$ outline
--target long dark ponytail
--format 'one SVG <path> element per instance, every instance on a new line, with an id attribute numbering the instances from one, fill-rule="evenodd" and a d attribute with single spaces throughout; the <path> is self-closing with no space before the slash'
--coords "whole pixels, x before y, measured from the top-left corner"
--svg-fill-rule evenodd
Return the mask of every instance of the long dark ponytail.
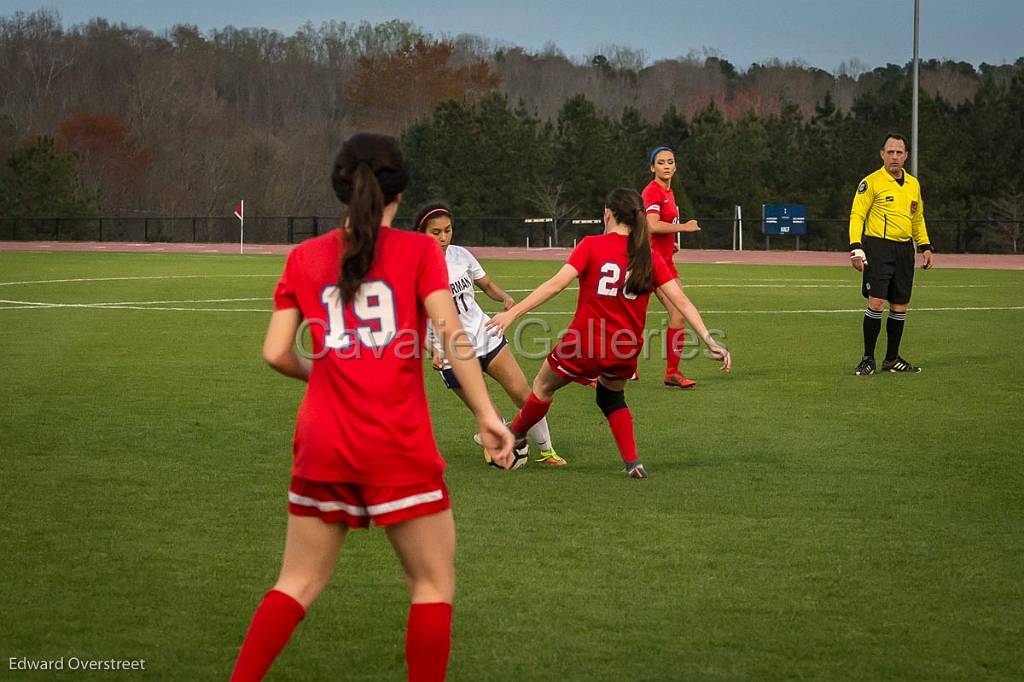
<path id="1" fill-rule="evenodd" d="M 624 188 L 614 189 L 607 197 L 605 204 L 618 222 L 631 228 L 628 243 L 628 267 L 629 274 L 624 288 L 627 293 L 637 295 L 649 293 L 653 288 L 654 283 L 652 255 L 645 213 L 641 196 L 635 190 Z"/>
<path id="2" fill-rule="evenodd" d="M 347 246 L 341 260 L 338 284 L 342 299 L 352 299 L 374 263 L 376 243 L 384 208 L 395 200 L 407 185 L 408 177 L 397 141 L 392 137 L 368 133 L 359 133 L 347 139 L 335 160 L 331 178 L 335 193 L 345 207 L 348 226 Z"/>

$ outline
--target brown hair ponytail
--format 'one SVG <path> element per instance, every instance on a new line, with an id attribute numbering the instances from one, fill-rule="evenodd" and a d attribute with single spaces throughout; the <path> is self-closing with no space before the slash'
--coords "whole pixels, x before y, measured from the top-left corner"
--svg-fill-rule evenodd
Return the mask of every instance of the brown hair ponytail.
<path id="1" fill-rule="evenodd" d="M 611 191 L 606 200 L 606 207 L 611 211 L 617 222 L 626 225 L 631 229 L 628 244 L 628 267 L 629 274 L 624 288 L 626 292 L 635 295 L 647 294 L 653 289 L 654 283 L 652 254 L 643 202 L 639 193 L 632 189 L 621 188 Z"/>
<path id="2" fill-rule="evenodd" d="M 345 142 L 335 161 L 332 176 L 332 184 L 339 199 L 347 208 L 348 235 L 346 248 L 341 260 L 338 284 L 342 299 L 352 299 L 374 263 L 376 242 L 380 227 L 384 208 L 395 200 L 407 184 L 407 176 L 400 150 L 394 138 L 377 134 L 361 133 L 353 136 Z"/>

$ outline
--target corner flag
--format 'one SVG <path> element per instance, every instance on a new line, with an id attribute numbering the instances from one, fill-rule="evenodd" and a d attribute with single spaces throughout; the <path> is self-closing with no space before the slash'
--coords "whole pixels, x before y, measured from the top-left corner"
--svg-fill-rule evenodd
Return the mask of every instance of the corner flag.
<path id="1" fill-rule="evenodd" d="M 244 252 L 244 200 L 240 200 L 235 209 L 233 214 L 240 220 L 240 254 Z"/>

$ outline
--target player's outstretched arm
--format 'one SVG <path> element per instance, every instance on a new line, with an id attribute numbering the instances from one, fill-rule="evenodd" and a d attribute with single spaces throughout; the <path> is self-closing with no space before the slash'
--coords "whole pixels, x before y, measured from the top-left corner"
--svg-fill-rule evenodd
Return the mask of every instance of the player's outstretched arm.
<path id="1" fill-rule="evenodd" d="M 508 310 L 496 315 L 485 325 L 487 329 L 497 333 L 504 333 L 509 326 L 518 318 L 549 300 L 566 288 L 578 275 L 577 269 L 566 263 L 553 277 L 543 283 L 523 300 Z"/>
<path id="2" fill-rule="evenodd" d="M 671 280 L 659 287 L 660 291 L 666 295 L 669 301 L 684 318 L 704 342 L 712 356 L 722 362 L 722 371 L 731 371 L 732 362 L 731 355 L 727 349 L 717 343 L 709 333 L 698 310 L 684 293 L 677 280 Z"/>
<path id="3" fill-rule="evenodd" d="M 295 307 L 273 311 L 263 346 L 263 358 L 272 368 L 286 376 L 307 382 L 312 366 L 312 360 L 299 356 L 296 350 L 296 335 L 302 320 L 301 311 Z"/>
<path id="4" fill-rule="evenodd" d="M 514 299 L 497 285 L 489 276 L 485 275 L 479 279 L 475 280 L 475 284 L 491 299 L 503 304 L 503 310 L 509 310 L 516 303 Z"/>
<path id="5" fill-rule="evenodd" d="M 646 218 L 649 232 L 652 234 L 673 234 L 679 232 L 696 232 L 701 230 L 698 221 L 694 220 L 690 220 L 683 223 L 668 223 L 660 220 L 659 215 L 652 213 L 647 213 Z"/>
<path id="6" fill-rule="evenodd" d="M 435 290 L 424 299 L 424 306 L 433 324 L 435 336 L 445 350 L 445 355 L 461 385 L 466 402 L 475 415 L 484 447 L 493 462 L 504 469 L 511 466 L 513 437 L 498 415 L 489 397 L 473 342 L 463 329 L 455 309 L 450 293 L 445 290 Z"/>

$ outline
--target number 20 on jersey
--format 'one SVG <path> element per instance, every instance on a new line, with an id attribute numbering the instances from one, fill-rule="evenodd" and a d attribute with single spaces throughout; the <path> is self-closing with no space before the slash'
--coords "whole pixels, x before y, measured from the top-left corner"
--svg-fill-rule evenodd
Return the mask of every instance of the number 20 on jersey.
<path id="1" fill-rule="evenodd" d="M 598 282 L 597 295 L 613 297 L 618 295 L 621 288 L 623 297 L 628 300 L 635 300 L 638 296 L 635 294 L 627 293 L 624 288 L 626 280 L 628 280 L 630 272 L 627 270 L 623 278 L 620 266 L 612 262 L 607 262 L 601 266 L 600 271 L 602 276 Z"/>

